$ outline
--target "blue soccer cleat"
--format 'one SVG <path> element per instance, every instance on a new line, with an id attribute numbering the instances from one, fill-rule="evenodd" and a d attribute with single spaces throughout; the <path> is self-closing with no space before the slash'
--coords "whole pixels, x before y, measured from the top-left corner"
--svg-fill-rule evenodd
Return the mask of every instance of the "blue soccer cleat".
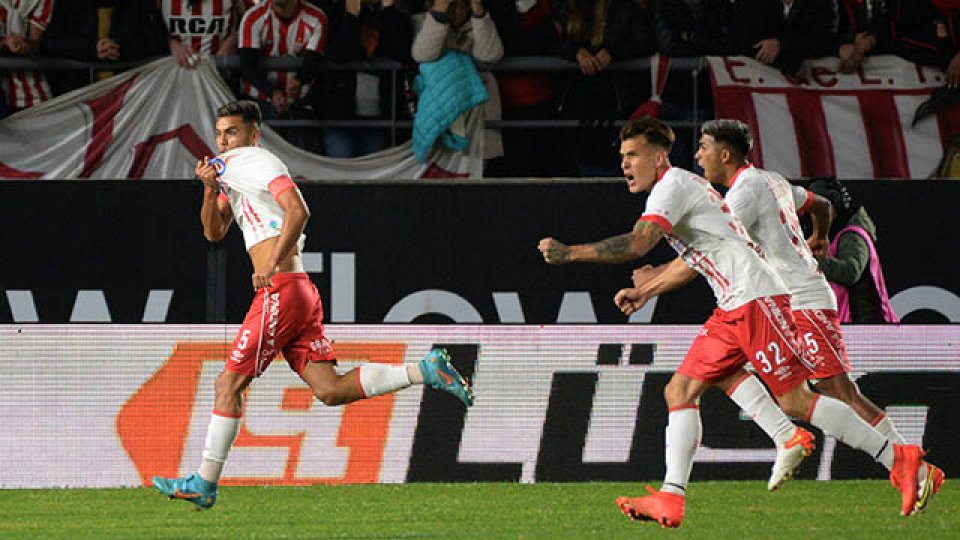
<path id="1" fill-rule="evenodd" d="M 467 406 L 472 406 L 474 399 L 471 387 L 450 362 L 450 354 L 443 348 L 434 348 L 420 361 L 419 366 L 424 378 L 424 383 L 434 388 L 451 394 L 458 398 Z"/>
<path id="2" fill-rule="evenodd" d="M 162 493 L 173 499 L 183 499 L 196 505 L 198 510 L 207 509 L 215 504 L 217 497 L 217 484 L 208 482 L 196 473 L 184 477 L 171 479 L 155 476 L 152 480 L 153 485 Z"/>

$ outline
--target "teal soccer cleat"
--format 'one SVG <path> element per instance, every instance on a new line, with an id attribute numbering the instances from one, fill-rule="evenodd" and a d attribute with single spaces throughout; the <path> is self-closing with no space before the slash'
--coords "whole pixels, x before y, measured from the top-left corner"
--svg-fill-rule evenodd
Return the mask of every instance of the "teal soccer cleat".
<path id="1" fill-rule="evenodd" d="M 184 477 L 171 479 L 157 476 L 152 479 L 153 485 L 162 493 L 173 499 L 183 499 L 196 505 L 198 510 L 207 509 L 215 504 L 217 497 L 217 484 L 208 482 L 200 477 L 197 472 Z"/>
<path id="2" fill-rule="evenodd" d="M 434 348 L 420 361 L 419 366 L 424 378 L 424 383 L 434 388 L 451 394 L 458 398 L 467 406 L 472 406 L 474 399 L 472 390 L 469 384 L 451 364 L 449 353 L 443 348 Z"/>

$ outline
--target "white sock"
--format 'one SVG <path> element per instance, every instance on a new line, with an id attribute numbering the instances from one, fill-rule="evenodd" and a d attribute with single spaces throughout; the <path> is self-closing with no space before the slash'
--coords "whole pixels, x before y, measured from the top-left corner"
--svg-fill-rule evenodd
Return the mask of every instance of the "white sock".
<path id="1" fill-rule="evenodd" d="M 850 446 L 866 452 L 888 469 L 892 469 L 894 456 L 893 446 L 883 434 L 873 428 L 850 409 L 847 405 L 840 401 L 824 395 L 817 395 L 809 421 L 827 434 Z"/>
<path id="2" fill-rule="evenodd" d="M 778 446 L 787 442 L 794 434 L 796 427 L 782 410 L 771 398 L 759 380 L 753 375 L 748 375 L 739 382 L 732 393 L 728 394 L 731 400 L 735 402 Z"/>
<path id="3" fill-rule="evenodd" d="M 701 419 L 698 407 L 685 407 L 669 411 L 668 422 L 665 433 L 665 453 L 666 471 L 661 491 L 683 495 L 691 473 L 695 452 L 701 441 L 702 431 Z"/>
<path id="4" fill-rule="evenodd" d="M 408 387 L 412 384 L 405 365 L 392 365 L 380 364 L 371 362 L 357 368 L 361 387 L 365 397 L 371 397 L 385 394 Z"/>
<path id="5" fill-rule="evenodd" d="M 893 444 L 897 444 L 901 445 L 908 444 L 899 432 L 891 419 L 884 413 L 880 417 L 879 421 L 876 421 L 873 427 L 884 436 Z M 927 473 L 927 463 L 922 461 L 918 473 L 918 478 L 922 481 L 925 477 Z"/>
<path id="6" fill-rule="evenodd" d="M 203 479 L 212 483 L 218 483 L 223 467 L 229 452 L 237 436 L 242 418 L 238 415 L 234 416 L 214 411 L 211 416 L 205 441 L 205 448 L 203 452 L 203 458 L 198 472 Z"/>
<path id="7" fill-rule="evenodd" d="M 895 444 L 907 444 L 904 438 L 899 432 L 891 419 L 886 414 L 882 413 L 879 420 L 874 423 L 874 428 L 889 440 Z"/>

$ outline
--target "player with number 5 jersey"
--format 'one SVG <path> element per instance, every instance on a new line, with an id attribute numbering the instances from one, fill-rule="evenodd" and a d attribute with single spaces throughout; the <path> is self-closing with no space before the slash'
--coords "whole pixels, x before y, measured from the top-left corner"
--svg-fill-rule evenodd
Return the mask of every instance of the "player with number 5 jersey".
<path id="1" fill-rule="evenodd" d="M 201 464 L 197 471 L 179 478 L 154 477 L 153 484 L 163 495 L 192 502 L 199 509 L 211 508 L 217 500 L 219 480 L 229 452 L 240 430 L 245 389 L 282 353 L 289 367 L 309 386 L 316 399 L 330 407 L 397 391 L 421 383 L 451 394 L 470 407 L 474 396 L 468 383 L 453 366 L 446 349 L 433 348 L 417 363 L 390 365 L 368 362 L 343 374 L 337 371 L 333 346 L 323 332 L 323 308 L 318 290 L 304 270 L 302 255 L 309 209 L 285 165 L 274 154 L 259 146 L 262 115 L 256 102 L 243 100 L 228 103 L 217 110 L 216 139 L 221 155 L 211 159 L 206 157 L 197 164 L 195 171 L 203 185 L 203 200 L 200 212 L 205 237 L 212 242 L 222 241 L 234 220 L 239 224 L 254 271 L 250 282 L 256 295 L 236 337 L 224 367 L 215 382 L 214 408 L 209 422 Z M 307 456 L 303 459 L 316 459 L 320 456 Z"/>
<path id="2" fill-rule="evenodd" d="M 820 393 L 842 400 L 893 443 L 904 444 L 905 440 L 885 412 L 860 393 L 858 386 L 848 375 L 851 369 L 840 325 L 834 293 L 819 269 L 810 247 L 826 249 L 831 220 L 830 202 L 801 187 L 790 184 L 781 174 L 753 166 L 746 158 L 753 141 L 747 125 L 737 120 L 722 119 L 707 122 L 702 126 L 699 147 L 696 157 L 706 176 L 712 183 L 727 186 L 726 201 L 743 224 L 751 238 L 760 244 L 767 260 L 790 289 L 792 308 L 804 351 L 815 367 L 810 379 Z M 915 511 L 924 511 L 931 498 L 944 482 L 944 474 L 938 467 L 922 462 L 919 474 L 920 483 Z M 812 236 L 805 242 L 797 214 L 810 213 L 813 225 Z"/>
<path id="3" fill-rule="evenodd" d="M 542 240 L 539 247 L 547 263 L 584 262 L 624 262 L 643 257 L 665 236 L 681 258 L 658 269 L 651 269 L 636 287 L 621 289 L 613 300 L 624 313 L 631 316 L 653 297 L 683 285 L 699 273 L 709 281 L 719 304 L 700 332 L 664 391 L 669 413 L 666 430 L 665 475 L 661 489 L 642 497 L 622 497 L 616 500 L 621 511 L 633 519 L 658 522 L 663 527 L 680 527 L 685 511 L 685 494 L 702 431 L 698 399 L 711 385 L 722 389 L 776 441 L 778 449 L 771 482 L 774 488 L 791 475 L 812 449 L 812 434 L 793 425 L 784 413 L 803 419 L 852 446 L 866 452 L 895 472 L 901 496 L 901 513 L 912 514 L 917 498 L 916 484 L 922 451 L 914 445 L 893 445 L 842 402 L 815 394 L 804 384 L 811 371 L 799 349 L 795 322 L 790 307 L 789 290 L 763 258 L 762 250 L 747 236 L 741 223 L 706 179 L 671 166 L 668 157 L 675 138 L 671 128 L 658 119 L 647 117 L 630 121 L 621 129 L 621 167 L 631 193 L 649 192 L 646 209 L 631 232 L 589 244 L 568 246 L 549 237 Z M 757 379 L 743 369 L 749 361 L 777 399 L 775 404 Z"/>

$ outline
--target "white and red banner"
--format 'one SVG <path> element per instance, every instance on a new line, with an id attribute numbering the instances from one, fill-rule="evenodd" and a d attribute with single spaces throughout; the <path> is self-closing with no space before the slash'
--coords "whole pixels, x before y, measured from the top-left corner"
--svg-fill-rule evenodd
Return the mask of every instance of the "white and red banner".
<path id="1" fill-rule="evenodd" d="M 871 56 L 857 73 L 843 75 L 837 71 L 838 58 L 823 58 L 805 62 L 800 78 L 787 77 L 776 69 L 745 57 L 710 57 L 716 118 L 737 118 L 749 124 L 755 139 L 751 159 L 761 167 L 779 171 L 790 178 L 833 176 L 844 179 L 887 178 L 926 179 L 936 168 L 951 135 L 960 135 L 960 107 L 953 107 L 912 125 L 916 108 L 945 84 L 944 73 L 939 69 L 920 66 L 894 56 Z"/>
<path id="2" fill-rule="evenodd" d="M 494 325 L 328 325 L 327 330 L 343 370 L 368 362 L 415 363 L 435 344 L 449 348 L 455 364 L 473 382 L 477 402 L 467 411 L 454 397 L 420 386 L 339 407 L 324 407 L 279 357 L 246 394 L 243 422 L 221 478 L 224 485 L 323 484 L 422 481 L 558 481 L 655 479 L 662 474 L 663 427 L 667 417 L 662 391 L 700 326 Z M 195 470 L 200 460 L 214 396 L 213 384 L 229 353 L 236 325 L 0 325 L 0 488 L 148 486 L 153 475 L 176 476 Z M 951 467 L 957 388 L 960 384 L 960 325 L 904 326 L 852 326 L 844 329 L 855 376 L 911 442 L 925 441 L 941 467 Z M 704 439 L 696 458 L 695 479 L 704 477 L 712 466 L 724 478 L 766 478 L 775 455 L 771 442 L 718 391 L 705 396 Z M 818 442 L 816 479 L 836 477 L 844 459 L 839 446 Z M 848 477 L 864 473 L 849 467 Z"/>
<path id="3" fill-rule="evenodd" d="M 215 109 L 235 98 L 220 77 L 212 60 L 206 59 L 195 69 L 180 68 L 172 58 L 164 58 L 64 95 L 0 120 L 0 178 L 31 179 L 157 179 L 193 178 L 197 159 L 216 155 L 214 136 Z M 482 160 L 474 147 L 471 154 L 451 152 L 436 144 L 423 164 L 414 158 L 410 142 L 363 157 L 351 159 L 332 159 L 306 152 L 286 142 L 267 126 L 263 126 L 262 146 L 277 154 L 296 178 L 316 180 L 385 179 L 408 179 L 454 177 L 478 177 L 482 175 Z M 478 135 L 471 140 L 481 140 L 482 118 L 467 130 Z"/>

